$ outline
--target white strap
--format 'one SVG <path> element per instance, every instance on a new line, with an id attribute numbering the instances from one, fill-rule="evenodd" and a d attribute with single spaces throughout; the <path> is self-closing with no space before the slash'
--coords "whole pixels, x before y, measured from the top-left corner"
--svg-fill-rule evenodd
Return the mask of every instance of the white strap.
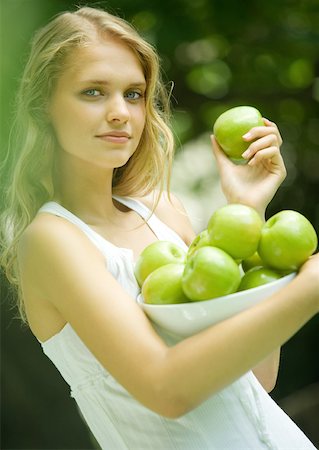
<path id="1" fill-rule="evenodd" d="M 160 240 L 171 240 L 186 250 L 187 250 L 187 246 L 180 236 L 157 217 L 148 207 L 138 200 L 126 197 L 112 196 L 118 201 L 139 214 L 144 220 L 146 220 L 149 226 L 155 235 Z M 64 218 L 75 224 L 87 234 L 90 238 L 92 240 L 100 244 L 106 245 L 114 250 L 116 246 L 104 238 L 96 232 L 84 222 L 68 210 L 56 202 L 48 202 L 39 209 L 39 212 L 48 212 Z"/>
<path id="2" fill-rule="evenodd" d="M 147 221 L 148 225 L 159 240 L 170 240 L 181 246 L 185 250 L 189 249 L 185 243 L 177 233 L 158 218 L 148 207 L 138 200 L 127 197 L 123 197 L 113 196 L 118 201 L 136 212 Z"/>
<path id="3" fill-rule="evenodd" d="M 148 221 L 149 218 L 153 215 L 151 211 L 148 207 L 138 200 L 127 197 L 122 197 L 114 195 L 112 197 L 120 203 L 126 206 L 130 209 L 138 213 L 144 220 Z"/>
<path id="4" fill-rule="evenodd" d="M 90 239 L 94 243 L 99 247 L 103 246 L 104 248 L 113 249 L 118 248 L 115 246 L 100 235 L 84 222 L 68 210 L 58 203 L 53 201 L 46 203 L 40 208 L 38 212 L 47 212 L 63 218 L 67 220 L 75 225 L 81 229 Z"/>

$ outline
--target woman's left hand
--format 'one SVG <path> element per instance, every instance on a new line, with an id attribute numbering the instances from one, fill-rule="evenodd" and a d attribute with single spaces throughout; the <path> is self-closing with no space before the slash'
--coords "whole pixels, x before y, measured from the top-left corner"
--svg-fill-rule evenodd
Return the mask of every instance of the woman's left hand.
<path id="1" fill-rule="evenodd" d="M 276 124 L 264 118 L 264 126 L 254 127 L 244 136 L 244 140 L 251 143 L 246 151 L 244 152 L 243 157 L 248 160 L 247 164 L 236 165 L 223 153 L 214 136 L 211 137 L 214 153 L 217 163 L 221 179 L 221 185 L 226 198 L 229 203 L 241 203 L 253 207 L 263 216 L 266 208 L 286 176 L 286 169 L 280 151 L 280 147 L 282 143 L 282 139 Z"/>

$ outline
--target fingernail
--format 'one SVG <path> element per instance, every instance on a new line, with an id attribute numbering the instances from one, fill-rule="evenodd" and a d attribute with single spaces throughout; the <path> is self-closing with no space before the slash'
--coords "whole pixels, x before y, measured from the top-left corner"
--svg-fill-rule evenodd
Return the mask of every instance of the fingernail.
<path id="1" fill-rule="evenodd" d="M 249 157 L 250 151 L 248 150 L 246 150 L 241 156 L 246 159 L 247 158 Z"/>
<path id="2" fill-rule="evenodd" d="M 248 132 L 242 136 L 244 139 L 247 139 L 251 137 L 252 136 L 250 132 Z"/>

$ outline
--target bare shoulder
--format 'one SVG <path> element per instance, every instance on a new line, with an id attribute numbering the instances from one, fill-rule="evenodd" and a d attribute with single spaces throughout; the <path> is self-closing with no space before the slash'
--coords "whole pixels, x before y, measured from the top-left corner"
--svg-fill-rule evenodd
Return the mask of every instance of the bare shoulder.
<path id="1" fill-rule="evenodd" d="M 45 341 L 62 329 L 67 321 L 60 312 L 53 296 L 57 290 L 59 282 L 58 278 L 59 268 L 63 266 L 64 262 L 69 261 L 67 269 L 71 275 L 73 266 L 71 255 L 85 254 L 83 261 L 98 261 L 100 265 L 105 264 L 102 256 L 83 233 L 72 224 L 61 218 L 48 213 L 42 213 L 35 217 L 19 239 L 18 252 L 19 274 L 28 323 L 32 331 L 39 340 Z"/>
<path id="2" fill-rule="evenodd" d="M 67 253 L 68 248 L 72 250 L 74 245 L 80 245 L 89 248 L 98 256 L 102 259 L 100 252 L 91 244 L 89 238 L 77 227 L 68 221 L 58 216 L 48 213 L 39 213 L 25 230 L 19 241 L 18 253 L 19 259 L 23 261 L 24 256 L 25 257 L 31 258 L 31 262 L 35 260 L 37 256 L 50 254 L 51 251 L 56 251 L 63 248 Z"/>
<path id="3" fill-rule="evenodd" d="M 41 213 L 35 217 L 31 223 L 26 229 L 20 239 L 18 249 L 18 257 L 20 273 L 23 281 L 32 280 L 34 288 L 38 287 L 40 292 L 44 295 L 46 290 L 51 292 L 55 282 L 55 278 L 52 274 L 57 274 L 58 268 L 66 266 L 66 271 L 70 276 L 73 271 L 79 270 L 81 265 L 90 261 L 105 266 L 105 259 L 100 251 L 95 247 L 87 236 L 77 227 L 63 218 L 47 213 Z M 79 262 L 78 266 L 75 264 L 77 259 Z"/>
<path id="4" fill-rule="evenodd" d="M 44 274 L 51 265 L 59 263 L 59 259 L 70 258 L 72 254 L 84 254 L 99 261 L 103 261 L 103 256 L 84 233 L 74 225 L 66 220 L 57 216 L 47 213 L 42 213 L 37 215 L 24 232 L 19 240 L 18 253 L 18 257 L 20 272 L 23 279 L 35 281 L 35 274 Z M 33 286 L 41 286 L 41 278 L 39 276 Z M 49 281 L 53 280 L 52 276 Z"/>
<path id="5" fill-rule="evenodd" d="M 186 211 L 180 199 L 176 195 L 171 193 L 168 196 L 167 192 L 163 192 L 157 205 L 154 211 L 158 218 L 175 231 L 184 241 L 189 246 L 195 236 L 195 233 Z M 151 211 L 155 205 L 157 197 L 157 192 L 155 191 L 146 196 L 137 198 L 138 200 L 145 204 Z"/>

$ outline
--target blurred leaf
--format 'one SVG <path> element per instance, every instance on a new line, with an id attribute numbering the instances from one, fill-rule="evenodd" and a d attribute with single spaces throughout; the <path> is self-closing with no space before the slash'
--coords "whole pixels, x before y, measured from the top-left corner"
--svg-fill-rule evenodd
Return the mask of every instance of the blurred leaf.
<path id="1" fill-rule="evenodd" d="M 202 94 L 210 98 L 215 98 L 217 99 L 225 96 L 228 92 L 230 79 L 231 79 L 231 72 L 226 63 L 220 60 L 216 60 L 210 64 L 200 65 L 196 66 L 189 71 L 186 77 L 187 84 L 195 93 Z"/>

